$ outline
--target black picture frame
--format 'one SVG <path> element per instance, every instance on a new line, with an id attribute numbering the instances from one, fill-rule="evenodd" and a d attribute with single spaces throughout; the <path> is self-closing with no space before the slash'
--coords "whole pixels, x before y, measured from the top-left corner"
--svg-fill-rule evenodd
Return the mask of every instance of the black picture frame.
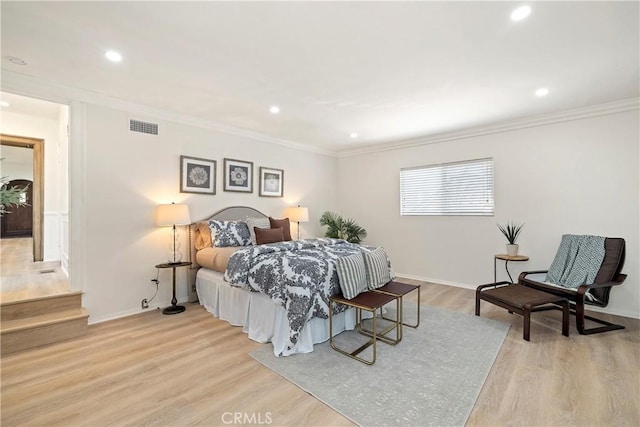
<path id="1" fill-rule="evenodd" d="M 187 193 L 207 194 L 216 195 L 216 169 L 217 165 L 215 160 L 186 156 L 180 156 L 180 192 Z"/>
<path id="2" fill-rule="evenodd" d="M 259 167 L 259 197 L 283 197 L 284 189 L 284 171 L 285 170 L 265 167 Z"/>
<path id="3" fill-rule="evenodd" d="M 224 158 L 224 191 L 231 192 L 253 193 L 253 162 Z"/>

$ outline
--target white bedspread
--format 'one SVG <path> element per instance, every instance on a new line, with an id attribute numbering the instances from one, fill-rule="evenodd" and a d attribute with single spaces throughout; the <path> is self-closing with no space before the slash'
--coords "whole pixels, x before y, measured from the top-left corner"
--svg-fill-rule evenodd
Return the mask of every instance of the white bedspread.
<path id="1" fill-rule="evenodd" d="M 307 353 L 313 351 L 313 345 L 329 339 L 329 319 L 315 318 L 308 322 L 302 330 L 295 346 L 287 350 L 287 345 L 290 332 L 289 323 L 284 308 L 280 305 L 275 303 L 266 295 L 231 286 L 223 280 L 223 274 L 206 268 L 200 268 L 196 277 L 196 288 L 201 305 L 214 316 L 226 321 L 235 326 L 241 326 L 250 339 L 261 343 L 272 342 L 275 356 L 286 356 L 298 353 Z M 346 330 L 354 329 L 356 322 L 356 314 L 355 309 L 349 309 L 333 317 L 334 335 Z"/>

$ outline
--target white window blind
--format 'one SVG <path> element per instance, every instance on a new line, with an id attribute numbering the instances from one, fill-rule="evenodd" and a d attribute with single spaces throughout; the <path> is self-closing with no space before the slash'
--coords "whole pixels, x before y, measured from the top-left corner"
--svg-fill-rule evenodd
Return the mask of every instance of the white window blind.
<path id="1" fill-rule="evenodd" d="M 400 169 L 400 204 L 401 215 L 494 215 L 494 167 L 492 158 L 474 160 Z"/>

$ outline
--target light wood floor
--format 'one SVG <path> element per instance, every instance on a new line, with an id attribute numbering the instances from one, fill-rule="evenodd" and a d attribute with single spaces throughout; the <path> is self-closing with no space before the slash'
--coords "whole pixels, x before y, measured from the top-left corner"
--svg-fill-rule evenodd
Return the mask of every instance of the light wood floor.
<path id="1" fill-rule="evenodd" d="M 7 302 L 57 294 L 69 291 L 69 285 L 68 278 L 61 269 L 59 261 L 33 262 L 32 247 L 32 238 L 6 238 L 0 239 L 0 302 Z"/>
<path id="2" fill-rule="evenodd" d="M 188 304 L 186 313 L 167 317 L 156 311 L 90 326 L 86 337 L 3 357 L 1 361 L 1 426 L 123 426 L 128 425 L 175 426 L 191 425 L 214 426 L 225 425 L 225 413 L 239 412 L 253 418 L 255 424 L 266 424 L 267 419 L 277 426 L 333 426 L 352 425 L 347 419 L 252 359 L 246 354 L 261 345 L 249 340 L 241 330 L 213 317 L 196 304 Z M 570 339 L 560 335 L 560 312 L 535 313 L 532 317 L 531 342 L 522 341 L 522 318 L 483 302 L 481 315 L 512 324 L 510 331 L 468 420 L 467 426 L 640 426 L 640 321 L 616 317 L 628 329 L 592 336 L 577 335 L 573 316 Z M 423 284 L 421 303 L 466 313 L 474 312 L 474 291 L 431 284 Z M 358 363 L 345 358 L 343 363 Z"/>

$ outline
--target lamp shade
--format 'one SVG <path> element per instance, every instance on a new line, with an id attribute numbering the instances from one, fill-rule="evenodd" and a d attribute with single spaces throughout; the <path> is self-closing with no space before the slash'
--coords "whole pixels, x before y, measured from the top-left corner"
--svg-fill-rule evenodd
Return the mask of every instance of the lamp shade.
<path id="1" fill-rule="evenodd" d="M 286 215 L 290 221 L 295 222 L 309 222 L 309 211 L 307 207 L 303 207 L 297 206 L 299 207 L 291 207 L 286 210 Z"/>
<path id="2" fill-rule="evenodd" d="M 157 206 L 156 215 L 156 225 L 161 226 L 186 225 L 191 223 L 188 205 L 184 204 L 177 204 L 173 203 L 171 204 L 165 204 Z"/>

